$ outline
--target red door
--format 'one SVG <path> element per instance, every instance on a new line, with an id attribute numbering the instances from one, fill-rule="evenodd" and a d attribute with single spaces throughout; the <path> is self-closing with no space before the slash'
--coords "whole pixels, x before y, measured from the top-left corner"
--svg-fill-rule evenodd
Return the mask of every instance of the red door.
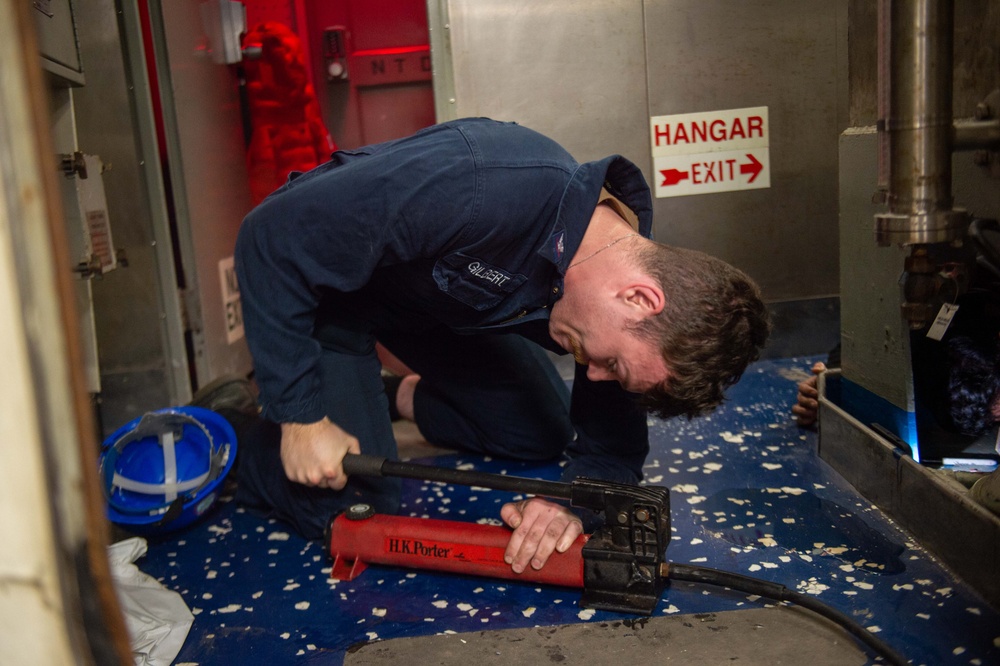
<path id="1" fill-rule="evenodd" d="M 327 124 L 339 146 L 349 148 L 408 135 L 435 122 L 428 29 L 425 0 L 307 0 L 309 43 L 316 76 L 316 89 Z"/>

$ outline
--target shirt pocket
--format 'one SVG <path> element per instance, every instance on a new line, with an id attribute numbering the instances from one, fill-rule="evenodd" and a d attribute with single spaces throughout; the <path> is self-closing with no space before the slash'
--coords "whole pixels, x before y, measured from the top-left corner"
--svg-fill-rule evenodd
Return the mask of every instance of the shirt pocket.
<path id="1" fill-rule="evenodd" d="M 527 280 L 526 276 L 508 271 L 477 258 L 461 253 L 453 253 L 437 261 L 433 271 L 434 279 L 439 289 L 463 303 L 479 311 L 494 307 L 523 284 Z"/>

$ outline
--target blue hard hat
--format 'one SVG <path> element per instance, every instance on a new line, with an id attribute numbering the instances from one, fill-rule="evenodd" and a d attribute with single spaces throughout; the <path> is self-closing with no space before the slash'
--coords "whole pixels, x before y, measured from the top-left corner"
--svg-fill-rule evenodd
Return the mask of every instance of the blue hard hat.
<path id="1" fill-rule="evenodd" d="M 213 505 L 218 495 L 218 487 L 232 467 L 236 454 L 236 435 L 231 425 L 220 415 L 208 409 L 184 406 L 153 411 L 122 426 L 104 441 L 100 458 L 100 470 L 109 520 L 133 533 L 154 534 L 179 529 L 192 523 Z"/>

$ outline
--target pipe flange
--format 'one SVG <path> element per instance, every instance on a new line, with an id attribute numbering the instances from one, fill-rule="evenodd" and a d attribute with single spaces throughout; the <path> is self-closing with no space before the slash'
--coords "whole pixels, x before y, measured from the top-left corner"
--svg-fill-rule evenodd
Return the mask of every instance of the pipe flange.
<path id="1" fill-rule="evenodd" d="M 951 210 L 926 213 L 880 213 L 875 215 L 875 235 L 877 244 L 883 247 L 895 244 L 906 245 L 941 243 L 963 239 L 970 220 L 967 211 L 958 207 Z"/>

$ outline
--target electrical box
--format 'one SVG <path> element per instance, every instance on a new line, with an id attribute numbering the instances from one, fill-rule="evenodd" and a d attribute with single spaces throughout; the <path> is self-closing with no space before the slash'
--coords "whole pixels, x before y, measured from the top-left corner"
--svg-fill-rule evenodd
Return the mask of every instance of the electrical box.
<path id="1" fill-rule="evenodd" d="M 77 36 L 73 3 L 69 0 L 32 0 L 43 69 L 53 75 L 57 82 L 67 86 L 80 86 L 84 84 L 84 77 Z"/>
<path id="2" fill-rule="evenodd" d="M 77 251 L 73 259 L 77 260 L 76 271 L 83 278 L 99 277 L 118 267 L 120 255 L 114 247 L 102 175 L 106 168 L 99 156 L 77 153 L 62 156 L 62 164 L 65 175 L 74 179 L 78 209 L 66 210 L 67 218 L 76 220 L 76 229 L 70 232 L 70 247 Z"/>

